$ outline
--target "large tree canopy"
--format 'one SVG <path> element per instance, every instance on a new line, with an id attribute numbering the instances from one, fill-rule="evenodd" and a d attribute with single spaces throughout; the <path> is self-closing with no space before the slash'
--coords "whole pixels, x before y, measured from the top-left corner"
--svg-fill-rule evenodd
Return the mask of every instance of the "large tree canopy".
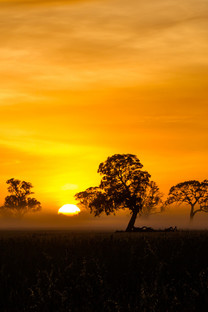
<path id="1" fill-rule="evenodd" d="M 190 180 L 192 181 L 186 181 L 178 184 L 174 186 L 170 189 L 168 198 L 166 203 L 169 204 L 176 203 L 180 203 L 178 204 L 184 203 L 190 206 L 190 219 L 192 220 L 196 213 L 201 212 L 208 212 L 208 181 L 206 180 L 205 180 L 201 182 L 194 180 Z"/>
<path id="2" fill-rule="evenodd" d="M 97 216 L 104 212 L 108 215 L 120 209 L 129 209 L 132 215 L 128 225 L 125 231 L 130 231 L 133 229 L 137 215 L 150 214 L 161 201 L 161 194 L 155 182 L 150 181 L 150 174 L 146 171 L 141 170 L 143 166 L 135 155 L 129 154 L 115 154 L 99 165 L 98 172 L 102 176 L 99 187 L 91 187 L 82 192 L 76 194 L 75 197 L 79 202 L 82 205 L 89 208 L 92 213 Z"/>
<path id="3" fill-rule="evenodd" d="M 35 194 L 30 189 L 34 186 L 29 182 L 22 181 L 13 178 L 8 180 L 5 182 L 9 185 L 8 187 L 8 191 L 11 195 L 7 196 L 5 199 L 4 206 L 0 208 L 5 212 L 9 212 L 13 215 L 17 217 L 21 217 L 25 214 L 29 212 L 36 212 L 40 210 L 41 210 L 41 203 L 34 198 L 28 196 Z"/>

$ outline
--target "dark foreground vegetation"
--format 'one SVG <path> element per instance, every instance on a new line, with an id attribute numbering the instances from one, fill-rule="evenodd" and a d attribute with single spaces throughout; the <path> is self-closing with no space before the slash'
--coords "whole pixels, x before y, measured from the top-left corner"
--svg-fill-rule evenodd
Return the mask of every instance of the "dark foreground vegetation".
<path id="1" fill-rule="evenodd" d="M 160 312 L 165 311 L 207 311 L 208 303 L 208 232 L 204 232 L 142 233 L 87 234 L 75 234 L 68 232 L 0 232 L 0 310 L 9 312 L 16 311 L 65 311 L 101 312 L 156 311 Z"/>

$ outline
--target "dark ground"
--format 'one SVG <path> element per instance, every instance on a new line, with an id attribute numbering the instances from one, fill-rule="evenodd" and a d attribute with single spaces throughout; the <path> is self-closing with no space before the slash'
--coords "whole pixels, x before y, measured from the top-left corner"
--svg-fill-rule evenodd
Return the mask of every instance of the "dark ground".
<path id="1" fill-rule="evenodd" d="M 35 231 L 21 232 L 1 231 L 0 236 L 0 311 L 42 311 L 101 312 L 156 311 L 160 312 L 199 311 L 208 311 L 208 231 L 161 233 L 106 233 L 102 234 L 94 233 L 73 233 L 65 231 Z"/>

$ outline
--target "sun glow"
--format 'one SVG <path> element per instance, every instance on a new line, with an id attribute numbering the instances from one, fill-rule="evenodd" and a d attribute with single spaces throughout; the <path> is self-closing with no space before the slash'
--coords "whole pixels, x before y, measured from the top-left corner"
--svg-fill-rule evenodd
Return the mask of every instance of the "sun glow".
<path id="1" fill-rule="evenodd" d="M 58 210 L 58 214 L 71 215 L 75 215 L 79 213 L 80 211 L 80 210 L 76 205 L 70 204 L 66 204 L 64 205 Z"/>

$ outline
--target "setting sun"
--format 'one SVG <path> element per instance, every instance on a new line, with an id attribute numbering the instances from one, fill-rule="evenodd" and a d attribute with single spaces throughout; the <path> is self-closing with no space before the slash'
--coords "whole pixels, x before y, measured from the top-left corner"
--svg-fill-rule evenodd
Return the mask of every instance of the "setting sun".
<path id="1" fill-rule="evenodd" d="M 64 205 L 58 210 L 58 214 L 73 215 L 77 214 L 81 211 L 80 210 L 76 205 L 70 204 L 66 204 Z"/>

